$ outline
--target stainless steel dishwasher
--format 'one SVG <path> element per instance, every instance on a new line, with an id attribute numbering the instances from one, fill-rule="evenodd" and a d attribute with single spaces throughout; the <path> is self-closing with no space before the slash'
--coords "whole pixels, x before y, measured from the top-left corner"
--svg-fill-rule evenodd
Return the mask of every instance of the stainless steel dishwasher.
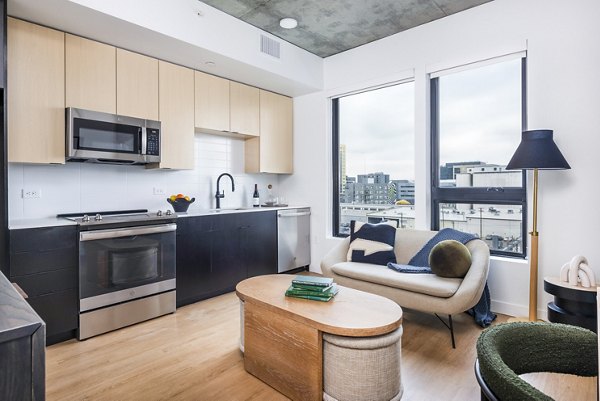
<path id="1" fill-rule="evenodd" d="M 278 273 L 285 272 L 310 265 L 310 208 L 299 208 L 297 209 L 291 209 L 279 210 L 277 216 L 278 240 Z"/>

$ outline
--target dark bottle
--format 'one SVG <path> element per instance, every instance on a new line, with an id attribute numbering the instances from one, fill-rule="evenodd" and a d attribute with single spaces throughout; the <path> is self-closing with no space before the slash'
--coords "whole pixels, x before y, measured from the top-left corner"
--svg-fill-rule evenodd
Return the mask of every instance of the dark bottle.
<path id="1" fill-rule="evenodd" d="M 255 184 L 255 187 L 253 195 L 253 207 L 259 207 L 260 205 L 260 200 L 257 184 Z"/>

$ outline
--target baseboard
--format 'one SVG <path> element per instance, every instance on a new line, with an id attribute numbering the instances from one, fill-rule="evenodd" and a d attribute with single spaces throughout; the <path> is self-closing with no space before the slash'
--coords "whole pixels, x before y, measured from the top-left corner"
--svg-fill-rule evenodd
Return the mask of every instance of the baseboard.
<path id="1" fill-rule="evenodd" d="M 515 304 L 501 301 L 491 300 L 491 308 L 494 312 L 514 317 L 521 316 L 528 316 L 529 312 L 527 306 L 523 305 Z M 547 309 L 538 309 L 538 319 L 545 320 L 547 321 Z"/>

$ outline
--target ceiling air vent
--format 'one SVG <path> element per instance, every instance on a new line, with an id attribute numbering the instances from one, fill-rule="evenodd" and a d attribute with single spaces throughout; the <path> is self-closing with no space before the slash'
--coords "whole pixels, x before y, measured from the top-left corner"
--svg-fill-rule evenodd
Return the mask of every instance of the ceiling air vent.
<path id="1" fill-rule="evenodd" d="M 278 59 L 280 59 L 280 42 L 279 42 L 264 35 L 261 35 L 260 40 L 260 51 L 265 54 L 269 55 Z"/>

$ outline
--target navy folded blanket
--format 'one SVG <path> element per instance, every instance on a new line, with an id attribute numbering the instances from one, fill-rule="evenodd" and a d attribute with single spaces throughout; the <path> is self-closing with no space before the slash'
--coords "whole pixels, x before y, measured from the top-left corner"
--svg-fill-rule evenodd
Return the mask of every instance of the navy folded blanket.
<path id="1" fill-rule="evenodd" d="M 393 270 L 403 273 L 426 274 L 433 274 L 429 265 L 428 257 L 431 251 L 436 244 L 444 240 L 455 240 L 464 244 L 478 237 L 473 235 L 449 228 L 444 228 L 434 235 L 409 262 L 407 266 L 394 263 L 388 263 L 387 267 Z M 467 311 L 481 327 L 488 327 L 492 321 L 496 319 L 496 315 L 491 312 L 490 295 L 488 286 L 486 282 L 481 298 L 475 306 Z"/>

